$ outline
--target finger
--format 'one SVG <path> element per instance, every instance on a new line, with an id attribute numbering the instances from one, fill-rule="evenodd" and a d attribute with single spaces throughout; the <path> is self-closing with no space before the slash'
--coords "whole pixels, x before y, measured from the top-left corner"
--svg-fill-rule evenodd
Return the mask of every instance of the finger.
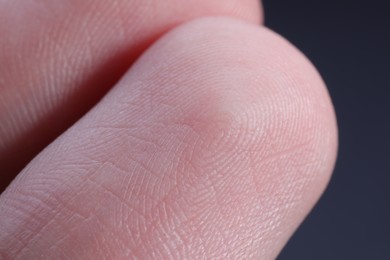
<path id="1" fill-rule="evenodd" d="M 257 0 L 218 0 L 200 1 L 196 0 L 184 1 L 180 0 L 154 1 L 137 0 L 93 1 L 68 1 L 59 0 L 50 2 L 30 1 L 1 1 L 0 6 L 0 166 L 3 180 L 11 178 L 40 150 L 74 122 L 102 97 L 147 46 L 168 30 L 183 22 L 200 16 L 211 15 L 224 15 L 236 17 L 254 22 L 258 21 L 260 14 Z"/>
<path id="2" fill-rule="evenodd" d="M 97 106 L 30 163 L 0 198 L 0 251 L 3 256 L 11 258 L 78 259 L 153 259 L 252 259 L 273 259 L 323 191 L 333 167 L 336 144 L 336 129 L 332 107 L 321 79 L 306 59 L 286 42 L 268 30 L 228 18 L 207 18 L 191 22 L 170 33 L 148 50 L 119 83 Z"/>

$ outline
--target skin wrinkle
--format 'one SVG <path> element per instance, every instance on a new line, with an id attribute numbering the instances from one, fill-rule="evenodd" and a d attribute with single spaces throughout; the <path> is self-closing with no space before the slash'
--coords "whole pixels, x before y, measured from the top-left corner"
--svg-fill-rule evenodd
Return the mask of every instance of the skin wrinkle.
<path id="1" fill-rule="evenodd" d="M 45 227 L 50 226 L 51 226 L 52 223 L 56 221 L 56 217 L 61 213 L 63 213 L 62 209 L 61 211 L 57 210 L 59 211 L 52 211 L 55 212 L 54 215 L 51 220 L 47 222 L 43 221 L 39 222 L 44 224 L 35 229 L 31 231 L 29 236 L 23 238 L 23 247 L 21 247 L 15 251 L 11 253 L 16 258 L 25 251 L 27 250 L 34 251 L 30 249 L 31 245 L 35 238 L 40 237 L 42 236 L 41 231 L 45 230 Z M 36 214 L 33 214 L 29 213 L 28 216 L 32 217 Z M 28 226 L 25 223 L 24 227 Z M 29 219 L 29 223 L 31 224 L 31 222 Z"/>
<path id="2" fill-rule="evenodd" d="M 103 185 L 96 182 L 91 179 L 88 179 L 89 183 L 90 183 L 98 188 L 103 190 L 110 195 L 115 198 L 115 200 L 119 202 L 118 205 L 124 206 L 128 208 L 133 212 L 137 213 L 137 217 L 143 217 L 143 214 L 142 214 L 133 207 L 132 207 L 126 203 L 126 201 L 121 198 L 121 196 L 117 194 L 113 191 L 107 188 Z M 124 248 L 128 241 L 124 238 L 120 238 L 123 236 L 117 235 L 116 235 L 114 231 L 110 231 L 110 236 L 109 236 L 111 239 L 115 237 L 117 242 L 119 239 L 122 245 L 122 248 Z M 98 215 L 93 216 L 100 222 L 102 227 L 108 225 L 103 223 L 105 222 L 101 220 L 100 221 Z M 100 236 L 98 237 L 104 240 L 106 236 Z M 107 230 L 110 230 L 110 226 L 109 228 L 108 226 Z M 127 249 L 131 251 L 131 247 Z M 102 243 L 103 245 L 106 243 Z"/>
<path id="3" fill-rule="evenodd" d="M 1 22 L 0 30 L 2 51 L 0 53 L 4 66 L 0 66 L 2 96 L 6 97 L 3 111 L 9 111 L 0 117 L 6 128 L 1 127 L 0 162 L 10 181 L 30 159 L 90 109 L 118 80 L 145 49 L 163 34 L 179 24 L 200 16 L 211 15 L 227 15 L 255 22 L 259 21 L 258 1 L 252 0 L 240 1 L 236 0 L 186 1 L 173 0 L 167 1 L 129 1 L 125 0 L 107 1 L 56 1 L 44 4 L 33 1 L 0 4 Z M 170 6 L 178 8 L 176 15 L 171 15 Z M 18 154 L 18 164 L 11 161 Z M 22 100 L 17 96 L 22 93 Z M 7 181 L 0 188 L 4 189 Z"/>
<path id="4" fill-rule="evenodd" d="M 268 42 L 280 47 L 270 50 L 270 45 L 262 46 L 265 57 L 280 48 L 290 48 L 292 59 L 299 59 L 297 54 L 284 42 L 267 31 L 232 20 L 220 18 L 208 18 L 190 23 L 166 36 L 142 57 L 126 76 L 101 103 L 47 149 L 44 153 L 55 152 L 49 166 L 38 165 L 38 161 L 44 161 L 45 155 L 34 161 L 17 184 L 23 187 L 33 182 L 30 177 L 42 177 L 54 174 L 48 169 L 61 167 L 55 171 L 55 176 L 67 175 L 65 184 L 41 191 L 35 190 L 33 196 L 41 196 L 39 192 L 53 193 L 64 198 L 79 190 L 70 202 L 86 212 L 90 212 L 103 223 L 94 231 L 94 222 L 79 222 L 80 229 L 73 229 L 68 239 L 63 240 L 61 247 L 68 247 L 84 236 L 80 233 L 88 229 L 94 239 L 89 246 L 91 251 L 114 235 L 129 242 L 127 249 L 138 249 L 133 254 L 145 258 L 153 256 L 168 257 L 175 248 L 178 255 L 185 257 L 197 256 L 206 252 L 211 256 L 226 256 L 242 247 L 241 255 L 259 255 L 269 259 L 275 257 L 281 245 L 276 242 L 292 233 L 284 231 L 284 225 L 297 208 L 291 206 L 303 188 L 294 183 L 288 184 L 289 178 L 305 179 L 319 164 L 307 168 L 308 174 L 303 174 L 295 165 L 285 164 L 279 157 L 290 157 L 293 162 L 310 157 L 317 158 L 330 157 L 321 154 L 331 152 L 328 145 L 312 139 L 318 139 L 326 129 L 307 127 L 313 124 L 326 125 L 328 115 L 320 114 L 315 117 L 307 112 L 317 102 L 305 103 L 294 101 L 295 95 L 281 94 L 297 87 L 311 99 L 317 99 L 319 95 L 305 86 L 287 82 L 260 85 L 245 77 L 228 77 L 233 71 L 228 63 L 225 67 L 226 50 L 233 49 L 230 45 L 238 47 L 242 35 L 260 35 L 251 40 L 270 37 Z M 174 50 L 181 46 L 193 46 L 193 51 L 179 52 L 188 55 L 195 55 L 200 61 L 196 64 L 188 64 L 188 56 L 177 57 L 169 63 L 171 75 L 183 75 L 174 79 L 175 84 L 171 85 L 165 80 L 163 84 L 157 80 L 159 73 L 152 69 L 143 73 L 138 72 L 161 59 L 159 53 L 167 53 L 167 41 Z M 160 110 L 151 109 L 148 97 L 142 98 L 142 104 L 132 105 L 124 101 L 132 99 L 131 94 L 144 91 L 158 102 L 171 104 Z M 102 162 L 110 161 L 112 165 L 97 169 L 91 167 L 69 173 L 69 165 L 75 165 L 85 160 L 87 154 L 91 155 L 87 166 L 91 161 Z M 223 32 L 225 38 L 231 29 L 232 36 L 227 49 L 220 48 L 220 43 L 209 38 L 210 32 Z M 227 54 L 233 57 L 244 55 L 254 69 L 268 63 L 267 59 L 253 62 L 255 55 L 237 52 Z M 143 213 L 148 220 L 137 219 L 137 214 L 133 211 L 132 218 L 121 213 L 127 203 Z M 311 181 L 312 189 L 324 186 L 318 181 L 329 175 L 324 171 L 313 175 Z M 171 96 L 154 94 L 147 89 L 157 85 L 167 93 L 173 88 Z M 108 247 L 119 255 L 122 247 L 119 242 L 112 242 Z M 155 84 L 132 85 L 133 79 L 152 80 Z M 98 188 L 80 177 L 73 178 L 81 174 L 86 175 L 103 188 Z M 98 125 L 110 126 L 113 121 L 120 129 L 98 129 Z M 199 49 L 197 43 L 210 40 L 210 48 Z M 283 153 L 265 163 L 262 159 L 276 152 Z M 48 227 L 41 235 L 55 238 L 55 234 Z M 195 68 L 199 77 L 194 82 L 188 74 Z M 133 125 L 144 125 L 146 120 L 148 127 L 144 132 Z M 219 66 L 220 71 L 215 73 L 201 73 Z M 188 241 L 203 241 L 204 245 L 184 244 Z M 114 191 L 118 196 L 108 196 L 102 189 Z M 300 147 L 307 140 L 314 150 Z M 117 223 L 127 223 L 128 228 L 124 231 Z M 12 188 L 2 195 L 2 200 L 11 194 Z M 81 254 L 83 248 L 77 247 L 74 255 Z M 61 144 L 71 139 L 77 135 L 75 140 L 66 145 Z M 316 200 L 317 192 L 311 195 L 309 201 Z M 138 115 L 151 114 L 141 121 Z M 249 246 L 254 239 L 259 242 L 254 247 Z M 85 198 L 93 196 L 99 204 Z M 298 110 L 301 115 L 289 117 Z M 255 184 L 262 188 L 255 193 Z M 206 36 L 202 36 L 198 31 L 205 31 Z M 218 52 L 210 57 L 207 52 Z M 289 230 L 297 226 L 294 221 Z M 316 83 L 315 88 L 322 87 L 320 83 Z M 231 89 L 225 93 L 226 84 Z M 57 256 L 53 250 L 50 255 Z M 130 138 L 134 135 L 140 138 Z M 67 152 L 62 152 L 66 146 Z"/>

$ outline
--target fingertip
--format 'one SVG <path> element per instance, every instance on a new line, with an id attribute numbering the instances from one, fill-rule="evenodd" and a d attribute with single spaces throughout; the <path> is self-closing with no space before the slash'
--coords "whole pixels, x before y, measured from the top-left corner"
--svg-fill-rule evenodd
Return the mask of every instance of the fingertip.
<path id="1" fill-rule="evenodd" d="M 103 255 L 170 258 L 250 258 L 273 259 L 316 201 L 324 188 L 331 172 L 336 141 L 336 128 L 332 106 L 323 82 L 311 64 L 290 44 L 269 30 L 234 19 L 210 17 L 192 21 L 172 31 L 161 39 L 139 59 L 125 76 L 96 107 L 40 154 L 13 184 L 23 196 L 15 197 L 15 189 L 9 189 L 0 201 L 10 214 L 1 213 L 4 231 L 17 233 L 21 243 L 15 246 L 4 242 L 2 250 L 18 248 L 21 256 L 24 252 L 61 258 L 65 252 L 74 257 L 88 253 L 96 257 Z M 27 227 L 32 227 L 27 237 L 19 232 Z M 0 234 L 1 241 L 7 241 L 7 235 Z M 87 237 L 89 244 L 84 246 L 83 239 Z"/>
<path id="2" fill-rule="evenodd" d="M 184 116 L 186 120 L 181 122 L 195 130 L 197 137 L 201 136 L 203 145 L 191 146 L 186 161 L 190 161 L 205 172 L 214 171 L 225 177 L 225 190 L 218 195 L 230 201 L 245 214 L 249 208 L 262 207 L 257 213 L 264 218 L 255 223 L 248 217 L 246 221 L 259 227 L 253 236 L 267 242 L 267 247 L 261 242 L 257 248 L 246 249 L 265 258 L 274 258 L 316 202 L 324 190 L 332 173 L 337 152 L 337 127 L 334 110 L 325 85 L 318 72 L 306 57 L 286 40 L 268 29 L 230 18 L 218 17 L 207 17 L 194 20 L 172 31 L 164 37 L 143 56 L 128 75 L 128 80 L 138 74 L 143 82 L 153 79 L 150 88 L 157 85 L 166 87 L 165 96 L 169 93 L 170 107 L 182 108 L 174 113 L 177 117 Z M 249 190 L 244 197 L 236 195 L 244 185 Z M 168 85 L 160 84 L 172 80 L 178 88 L 173 89 Z M 233 214 L 226 207 L 224 212 L 235 218 Z M 240 233 L 246 230 L 235 230 Z M 192 116 L 188 118 L 189 110 Z M 184 143 L 190 143 L 187 138 Z M 160 88 L 159 93 L 165 92 Z"/>

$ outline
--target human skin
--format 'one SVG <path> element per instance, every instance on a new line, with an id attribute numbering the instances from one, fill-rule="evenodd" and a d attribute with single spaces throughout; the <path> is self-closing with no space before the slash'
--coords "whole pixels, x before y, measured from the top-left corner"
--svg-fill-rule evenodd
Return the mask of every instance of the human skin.
<path id="1" fill-rule="evenodd" d="M 4 179 L 18 175 L 0 196 L 0 259 L 274 259 L 323 192 L 333 168 L 337 145 L 337 132 L 333 109 L 323 81 L 308 60 L 285 40 L 259 24 L 262 16 L 257 1 L 220 0 L 198 1 L 124 1 L 56 1 L 44 5 L 38 1 L 0 2 L 0 119 L 0 165 Z M 31 157 L 35 157 L 25 168 L 24 164 Z"/>

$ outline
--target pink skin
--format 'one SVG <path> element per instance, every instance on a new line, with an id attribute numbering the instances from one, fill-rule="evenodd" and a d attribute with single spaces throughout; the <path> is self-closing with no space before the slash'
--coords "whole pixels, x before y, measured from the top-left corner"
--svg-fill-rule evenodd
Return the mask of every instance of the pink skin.
<path id="1" fill-rule="evenodd" d="M 168 33 L 148 48 L 101 101 L 39 154 L 19 175 L 0 197 L 0 258 L 13 259 L 274 259 L 315 203 L 324 189 L 332 172 L 337 146 L 337 133 L 333 109 L 324 85 L 317 72 L 301 53 L 280 37 L 264 28 L 234 18 L 210 17 L 188 22 Z M 46 102 L 50 103 L 70 85 L 58 85 L 58 92 L 53 91 Z M 51 76 L 34 71 L 44 83 Z M 90 64 L 82 73 L 93 73 L 95 68 Z M 48 106 L 43 101 L 42 109 L 32 110 L 39 115 Z M 9 120 L 0 109 L 0 120 Z M 6 94 L 14 92 L 5 88 Z M 49 121 L 56 127 L 56 121 Z"/>
<path id="2" fill-rule="evenodd" d="M 159 37 L 171 29 L 182 23 L 201 16 L 220 15 L 230 16 L 257 23 L 262 20 L 258 0 L 98 0 L 58 0 L 46 1 L 27 0 L 23 1 L 0 1 L 0 157 L 3 181 L 0 190 L 42 149 L 82 116 L 114 85 L 132 64 L 137 57 Z"/>

